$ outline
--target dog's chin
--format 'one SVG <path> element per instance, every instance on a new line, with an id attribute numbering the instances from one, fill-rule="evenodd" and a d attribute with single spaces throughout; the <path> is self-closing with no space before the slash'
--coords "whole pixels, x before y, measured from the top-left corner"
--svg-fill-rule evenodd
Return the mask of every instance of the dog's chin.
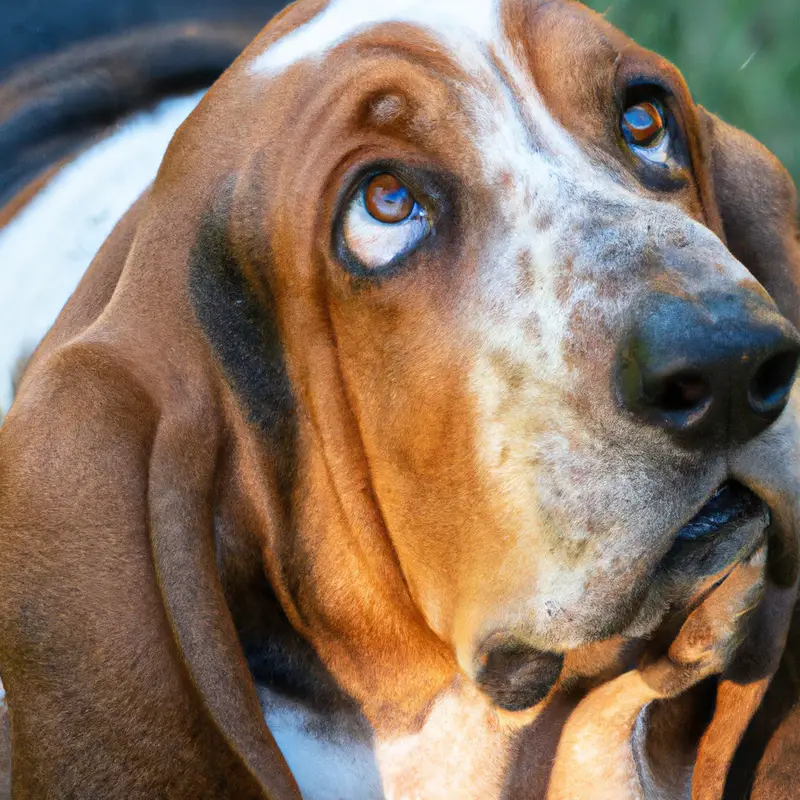
<path id="1" fill-rule="evenodd" d="M 507 711 L 521 711 L 532 707 L 544 700 L 560 676 L 565 655 L 537 649 L 521 640 L 507 634 L 495 634 L 484 642 L 477 655 L 479 666 L 476 677 L 477 684 L 496 706 Z"/>
<path id="2" fill-rule="evenodd" d="M 718 487 L 699 510 L 677 531 L 673 545 L 646 581 L 630 589 L 625 604 L 615 604 L 622 610 L 586 636 L 585 646 L 620 636 L 628 641 L 652 636 L 667 618 L 688 614 L 692 607 L 717 586 L 737 565 L 751 557 L 764 543 L 770 520 L 770 509 L 756 494 L 741 484 L 731 481 Z M 493 634 L 482 643 L 476 656 L 475 680 L 480 688 L 499 707 L 508 711 L 522 711 L 530 708 L 544 700 L 561 676 L 566 654 L 538 649 L 513 633 L 500 632 Z"/>

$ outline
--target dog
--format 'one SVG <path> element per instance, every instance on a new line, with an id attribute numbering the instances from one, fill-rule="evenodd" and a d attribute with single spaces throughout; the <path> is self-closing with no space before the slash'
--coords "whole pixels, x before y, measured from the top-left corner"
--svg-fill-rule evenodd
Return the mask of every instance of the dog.
<path id="1" fill-rule="evenodd" d="M 792 391 L 800 348 L 796 192 L 786 172 L 763 147 L 695 104 L 678 70 L 570 0 L 428 0 L 366 5 L 359 0 L 302 1 L 278 15 L 212 87 L 173 138 L 155 181 L 110 235 L 28 367 L 0 434 L 0 665 L 9 701 L 14 797 L 459 798 L 789 798 L 794 794 L 798 472 L 797 404 Z"/>

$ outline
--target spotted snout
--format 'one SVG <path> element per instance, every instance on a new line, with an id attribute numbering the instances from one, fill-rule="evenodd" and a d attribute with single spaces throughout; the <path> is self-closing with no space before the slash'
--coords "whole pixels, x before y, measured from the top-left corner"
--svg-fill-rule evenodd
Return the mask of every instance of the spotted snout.
<path id="1" fill-rule="evenodd" d="M 598 465 L 629 487 L 628 510 L 591 530 L 589 566 L 573 583 L 581 597 L 593 596 L 603 611 L 602 622 L 591 616 L 591 603 L 570 601 L 564 590 L 568 583 L 562 568 L 547 593 L 559 615 L 556 637 L 572 623 L 585 643 L 616 634 L 634 638 L 656 631 L 668 608 L 679 606 L 714 576 L 749 557 L 763 543 L 771 509 L 757 493 L 738 481 L 727 465 L 728 458 L 776 422 L 787 406 L 800 360 L 800 334 L 753 281 L 737 281 L 732 268 L 724 283 L 693 290 L 692 284 L 709 280 L 701 271 L 689 276 L 679 292 L 651 291 L 626 308 L 626 324 L 620 328 L 616 357 L 609 358 L 613 413 L 622 423 L 615 434 L 626 442 L 626 456 L 618 459 L 618 442 L 608 437 L 598 445 Z M 541 629 L 515 624 L 492 631 L 476 648 L 472 671 L 478 684 L 502 709 L 517 710 L 540 702 L 559 680 L 568 647 L 550 646 L 540 630 L 549 630 L 545 613 Z M 580 512 L 579 502 L 601 514 L 613 496 L 613 481 L 604 482 L 598 473 L 591 486 L 579 486 L 575 508 Z M 630 480 L 632 460 L 628 454 L 641 447 L 636 476 L 645 476 L 650 484 Z M 565 598 L 559 606 L 553 599 L 562 590 Z M 562 540 L 577 528 L 562 528 Z"/>

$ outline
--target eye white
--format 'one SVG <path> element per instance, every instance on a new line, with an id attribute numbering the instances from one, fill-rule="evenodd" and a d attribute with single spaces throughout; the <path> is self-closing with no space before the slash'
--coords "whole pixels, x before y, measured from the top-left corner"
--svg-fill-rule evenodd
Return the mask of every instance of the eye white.
<path id="1" fill-rule="evenodd" d="M 384 223 L 374 218 L 366 209 L 363 187 L 352 198 L 345 212 L 343 223 L 343 235 L 348 249 L 361 265 L 369 269 L 378 269 L 387 265 L 396 258 L 413 250 L 428 232 L 430 225 L 428 216 L 424 208 L 417 204 L 406 219 L 396 223 Z"/>
<path id="2" fill-rule="evenodd" d="M 639 158 L 655 163 L 666 165 L 671 161 L 671 142 L 669 132 L 665 129 L 660 139 L 656 145 L 644 146 L 633 144 L 630 145 L 631 149 Z"/>

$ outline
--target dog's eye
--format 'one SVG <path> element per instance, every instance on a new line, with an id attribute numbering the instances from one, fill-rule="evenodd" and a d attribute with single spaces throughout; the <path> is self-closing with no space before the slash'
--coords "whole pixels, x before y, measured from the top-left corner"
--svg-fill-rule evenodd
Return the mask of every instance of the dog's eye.
<path id="1" fill-rule="evenodd" d="M 366 269 L 373 270 L 386 266 L 415 248 L 430 229 L 429 217 L 408 186 L 391 173 L 381 173 L 367 178 L 355 192 L 345 210 L 343 221 L 343 234 L 345 245 L 352 256 Z"/>
<path id="2" fill-rule="evenodd" d="M 624 135 L 629 144 L 640 147 L 653 147 L 665 133 L 665 124 L 663 115 L 658 106 L 651 102 L 642 102 L 628 108 L 624 113 L 622 119 L 622 126 Z"/>
<path id="3" fill-rule="evenodd" d="M 624 111 L 621 121 L 622 133 L 628 145 L 637 156 L 652 162 L 666 163 L 669 156 L 669 136 L 665 113 L 656 102 L 644 101 L 631 106 Z"/>
<path id="4" fill-rule="evenodd" d="M 399 223 L 407 219 L 414 210 L 415 200 L 409 189 L 394 176 L 388 173 L 382 173 L 370 179 L 364 189 L 364 200 L 367 211 L 377 221 L 389 224 Z"/>

